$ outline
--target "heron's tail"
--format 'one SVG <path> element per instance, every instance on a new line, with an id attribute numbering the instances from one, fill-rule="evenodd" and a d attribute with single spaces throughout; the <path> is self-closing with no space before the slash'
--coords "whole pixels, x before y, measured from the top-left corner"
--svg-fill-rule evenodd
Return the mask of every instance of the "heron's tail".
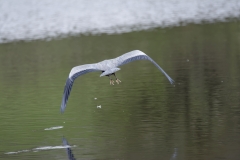
<path id="1" fill-rule="evenodd" d="M 73 79 L 72 81 L 69 77 L 66 82 L 64 90 L 62 99 L 61 108 L 60 109 L 61 113 L 63 113 L 66 107 L 66 106 L 68 99 L 69 96 L 72 88 L 73 83 Z"/>

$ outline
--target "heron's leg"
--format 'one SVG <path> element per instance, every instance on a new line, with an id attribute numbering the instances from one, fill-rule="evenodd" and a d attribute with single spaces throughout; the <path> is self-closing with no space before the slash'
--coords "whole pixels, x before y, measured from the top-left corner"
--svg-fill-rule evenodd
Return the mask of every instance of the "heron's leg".
<path id="1" fill-rule="evenodd" d="M 108 76 L 110 81 L 110 85 L 114 85 L 114 81 L 111 79 L 109 75 Z"/>
<path id="2" fill-rule="evenodd" d="M 114 75 L 116 79 L 116 83 L 119 84 L 121 82 L 116 76 L 114 72 L 113 75 Z"/>

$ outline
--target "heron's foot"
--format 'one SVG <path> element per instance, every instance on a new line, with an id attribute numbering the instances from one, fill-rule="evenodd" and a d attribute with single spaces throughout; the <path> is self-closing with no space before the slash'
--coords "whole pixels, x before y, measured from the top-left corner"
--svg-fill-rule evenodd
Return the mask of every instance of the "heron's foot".
<path id="1" fill-rule="evenodd" d="M 114 85 L 114 80 L 111 79 L 110 81 L 110 85 Z"/>
<path id="2" fill-rule="evenodd" d="M 121 81 L 118 79 L 116 79 L 116 83 L 119 84 Z"/>

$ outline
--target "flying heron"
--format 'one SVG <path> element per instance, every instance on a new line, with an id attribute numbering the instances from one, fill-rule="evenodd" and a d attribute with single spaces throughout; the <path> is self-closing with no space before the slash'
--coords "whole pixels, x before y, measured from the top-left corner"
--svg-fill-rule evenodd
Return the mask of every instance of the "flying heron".
<path id="1" fill-rule="evenodd" d="M 71 69 L 69 76 L 67 79 L 65 86 L 60 110 L 63 113 L 66 107 L 66 103 L 67 103 L 74 80 L 78 77 L 89 72 L 100 71 L 103 73 L 100 76 L 100 77 L 104 76 L 108 76 L 110 80 L 110 85 L 114 85 L 114 80 L 112 80 L 111 75 L 115 76 L 116 80 L 116 84 L 121 82 L 116 76 L 115 72 L 116 72 L 120 70 L 119 66 L 126 64 L 133 61 L 140 60 L 148 60 L 152 62 L 167 78 L 170 82 L 172 85 L 174 82 L 174 80 L 168 76 L 166 72 L 152 59 L 147 55 L 141 51 L 137 50 L 133 51 L 129 52 L 122 55 L 116 58 L 102 61 L 97 63 L 92 64 L 88 64 L 77 66 Z"/>

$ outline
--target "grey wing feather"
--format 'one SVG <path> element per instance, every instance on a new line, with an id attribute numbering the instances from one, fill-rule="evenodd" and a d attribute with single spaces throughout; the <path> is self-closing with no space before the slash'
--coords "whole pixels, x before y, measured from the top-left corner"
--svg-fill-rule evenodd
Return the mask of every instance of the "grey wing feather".
<path id="1" fill-rule="evenodd" d="M 174 80 L 169 76 L 168 75 L 156 62 L 147 55 L 141 51 L 137 50 L 135 50 L 124 54 L 123 55 L 118 57 L 114 59 L 116 67 L 118 67 L 125 64 L 138 60 L 148 60 L 152 62 L 167 78 L 170 82 L 172 85 L 174 82 Z"/>
<path id="2" fill-rule="evenodd" d="M 61 108 L 60 109 L 61 113 L 63 113 L 66 107 L 66 106 L 68 99 L 69 96 L 73 85 L 74 80 L 78 77 L 84 74 L 95 71 L 102 71 L 98 69 L 96 64 L 85 64 L 87 65 L 83 65 L 72 68 L 71 72 L 70 72 L 69 76 L 66 81 L 62 98 Z"/>

